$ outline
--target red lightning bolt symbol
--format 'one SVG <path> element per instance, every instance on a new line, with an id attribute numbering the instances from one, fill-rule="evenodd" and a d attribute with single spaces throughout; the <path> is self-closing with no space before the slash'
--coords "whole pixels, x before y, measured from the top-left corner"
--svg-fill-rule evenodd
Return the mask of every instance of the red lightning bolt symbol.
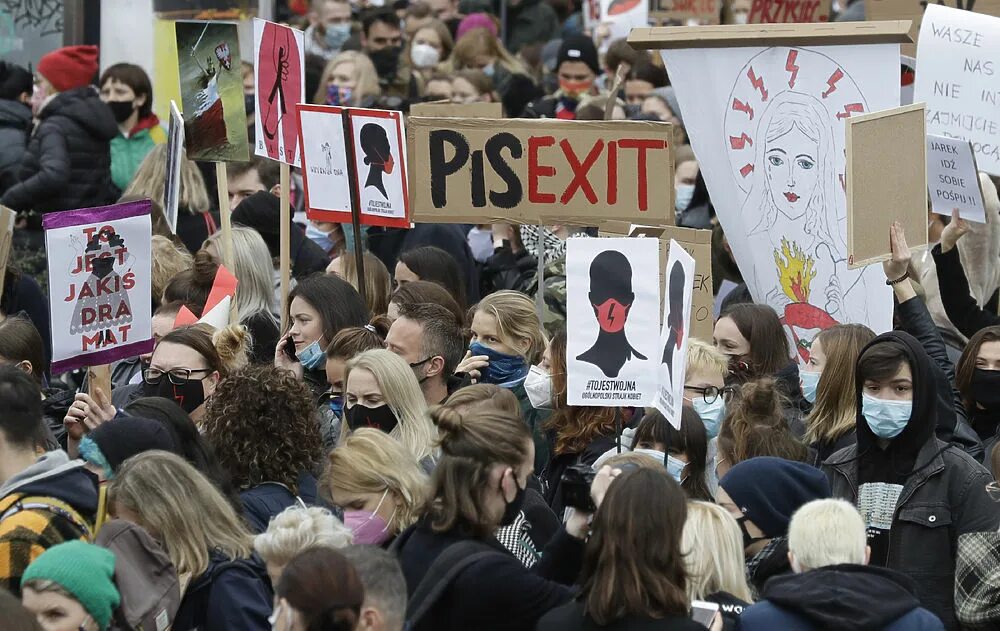
<path id="1" fill-rule="evenodd" d="M 751 106 L 742 102 L 738 99 L 734 98 L 732 108 L 735 111 L 740 111 L 748 114 L 751 121 L 753 120 L 754 116 L 754 112 Z"/>
<path id="2" fill-rule="evenodd" d="M 842 79 L 844 75 L 842 71 L 838 68 L 830 76 L 827 81 L 829 89 L 822 93 L 822 98 L 826 98 L 836 90 L 836 84 Z"/>
<path id="3" fill-rule="evenodd" d="M 796 65 L 797 50 L 789 50 L 786 62 L 785 70 L 791 73 L 791 75 L 788 82 L 789 88 L 794 88 L 796 78 L 800 67 Z"/>
<path id="4" fill-rule="evenodd" d="M 740 169 L 741 176 L 745 178 L 754 170 L 754 166 L 749 163 L 745 165 Z"/>
<path id="5" fill-rule="evenodd" d="M 760 92 L 762 101 L 766 101 L 768 97 L 768 93 L 761 78 L 757 77 L 752 67 L 748 69 L 747 75 L 752 86 Z"/>
<path id="6" fill-rule="evenodd" d="M 858 113 L 864 111 L 862 103 L 852 103 L 845 105 L 843 112 L 837 113 L 836 117 L 839 119 L 844 119 L 850 117 L 851 113 Z"/>
<path id="7" fill-rule="evenodd" d="M 753 146 L 753 142 L 751 138 L 744 132 L 740 137 L 730 136 L 730 143 L 732 149 L 740 150 L 744 149 L 747 144 Z"/>

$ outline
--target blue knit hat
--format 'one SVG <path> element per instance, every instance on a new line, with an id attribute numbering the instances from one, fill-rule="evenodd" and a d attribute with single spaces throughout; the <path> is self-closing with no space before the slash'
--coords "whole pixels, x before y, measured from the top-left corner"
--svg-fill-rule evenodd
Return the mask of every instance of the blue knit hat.
<path id="1" fill-rule="evenodd" d="M 114 610 L 120 603 L 120 594 L 113 580 L 116 559 L 112 552 L 100 546 L 77 540 L 53 546 L 44 552 L 26 568 L 21 579 L 22 586 L 33 580 L 52 581 L 70 593 L 90 615 L 102 630 L 108 628 Z"/>
<path id="2" fill-rule="evenodd" d="M 718 482 L 749 521 L 752 521 L 768 537 L 772 538 L 786 535 L 791 518 L 795 511 L 810 500 L 830 498 L 831 491 L 828 479 L 820 470 L 806 464 L 773 457 L 758 457 L 738 463 Z"/>

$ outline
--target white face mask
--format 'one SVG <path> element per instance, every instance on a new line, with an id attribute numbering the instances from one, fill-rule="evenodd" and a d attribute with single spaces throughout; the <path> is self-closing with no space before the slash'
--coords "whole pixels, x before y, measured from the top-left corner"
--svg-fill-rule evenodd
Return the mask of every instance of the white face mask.
<path id="1" fill-rule="evenodd" d="M 541 368 L 534 365 L 530 367 L 529 372 L 524 382 L 524 387 L 529 400 L 532 406 L 536 409 L 552 409 L 552 379 L 550 374 L 546 372 Z"/>
<path id="2" fill-rule="evenodd" d="M 419 68 L 430 68 L 438 64 L 440 60 L 440 52 L 431 45 L 423 43 L 415 43 L 411 49 L 410 54 L 413 65 Z"/>
<path id="3" fill-rule="evenodd" d="M 691 184 L 681 184 L 675 187 L 675 210 L 678 212 L 682 212 L 686 210 L 690 204 L 694 194 L 695 185 Z"/>
<path id="4" fill-rule="evenodd" d="M 735 24 L 748 24 L 748 13 L 737 13 L 732 16 L 733 22 Z"/>

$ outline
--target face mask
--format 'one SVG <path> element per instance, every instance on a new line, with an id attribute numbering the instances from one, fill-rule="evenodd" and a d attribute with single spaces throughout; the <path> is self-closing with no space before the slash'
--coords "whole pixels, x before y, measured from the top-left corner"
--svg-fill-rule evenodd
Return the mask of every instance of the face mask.
<path id="1" fill-rule="evenodd" d="M 751 364 L 749 358 L 741 355 L 730 355 L 728 361 L 728 371 L 730 375 L 739 381 L 745 381 L 749 379 L 753 376 L 751 370 Z"/>
<path id="2" fill-rule="evenodd" d="M 646 455 L 654 459 L 659 463 L 664 463 L 666 458 L 666 454 L 661 451 L 653 449 L 640 448 L 632 449 L 632 453 Z"/>
<path id="3" fill-rule="evenodd" d="M 378 515 L 379 509 L 387 497 L 388 490 L 387 488 L 374 512 L 360 510 L 356 511 L 344 511 L 344 525 L 353 532 L 353 544 L 366 545 L 379 545 L 390 537 L 388 522 Z"/>
<path id="4" fill-rule="evenodd" d="M 134 101 L 130 100 L 128 101 L 115 101 L 107 102 L 106 104 L 111 110 L 117 123 L 124 123 L 132 114 L 134 110 Z"/>
<path id="5" fill-rule="evenodd" d="M 430 68 L 438 64 L 440 60 L 440 52 L 435 48 L 429 44 L 419 43 L 412 46 L 410 54 L 413 65 L 418 68 Z"/>
<path id="6" fill-rule="evenodd" d="M 803 396 L 809 403 L 815 403 L 818 384 L 821 374 L 820 372 L 800 371 L 799 375 L 800 377 Z"/>
<path id="7" fill-rule="evenodd" d="M 717 436 L 726 410 L 725 400 L 721 395 L 712 403 L 706 403 L 703 397 L 699 396 L 692 400 L 692 407 L 701 419 L 706 429 L 706 432 L 709 439 L 713 438 Z"/>
<path id="8" fill-rule="evenodd" d="M 769 538 L 767 537 L 753 537 L 749 532 L 746 526 L 747 516 L 742 516 L 736 520 L 742 532 L 744 549 L 745 550 L 755 543 Z"/>
<path id="9" fill-rule="evenodd" d="M 256 98 L 255 94 L 244 94 L 245 110 L 248 115 L 253 115 L 255 112 L 256 102 Z"/>
<path id="10" fill-rule="evenodd" d="M 473 356 L 482 355 L 488 357 L 489 365 L 481 370 L 479 383 L 488 383 L 500 385 L 515 382 L 525 378 L 529 371 L 527 364 L 524 358 L 518 355 L 510 355 L 498 352 L 478 342 L 473 342 L 469 349 Z"/>
<path id="11" fill-rule="evenodd" d="M 526 488 L 520 487 L 515 477 L 516 494 L 513 500 L 505 505 L 505 509 L 500 522 L 501 527 L 505 527 L 513 524 L 520 512 L 524 502 Z M 501 494 L 503 497 L 503 492 L 501 487 Z"/>
<path id="12" fill-rule="evenodd" d="M 336 106 L 345 106 L 349 105 L 353 92 L 352 88 L 348 87 L 339 87 L 335 85 L 330 85 L 328 88 L 326 103 L 327 105 Z"/>
<path id="13" fill-rule="evenodd" d="M 310 344 L 301 351 L 297 352 L 298 359 L 302 366 L 307 369 L 316 369 L 325 362 L 325 354 L 321 348 L 318 340 Z"/>
<path id="14" fill-rule="evenodd" d="M 664 463 L 668 473 L 672 477 L 673 477 L 678 484 L 682 483 L 682 475 L 687 463 L 667 454 Z"/>
<path id="15" fill-rule="evenodd" d="M 345 419 L 349 428 L 353 430 L 363 427 L 369 427 L 377 429 L 387 434 L 391 432 L 398 424 L 398 420 L 392 410 L 386 403 L 376 407 L 367 407 L 356 402 L 354 405 L 346 408 Z"/>
<path id="16" fill-rule="evenodd" d="M 330 233 L 324 232 L 315 226 L 312 222 L 308 222 L 306 226 L 305 235 L 317 245 L 321 247 L 325 252 L 329 252 L 333 250 L 335 244 L 330 237 Z"/>
<path id="17" fill-rule="evenodd" d="M 891 439 L 899 435 L 905 428 L 912 414 L 912 401 L 894 401 L 879 399 L 863 393 L 862 398 L 862 413 L 873 433 L 881 439 Z"/>
<path id="18" fill-rule="evenodd" d="M 610 298 L 598 305 L 593 305 L 601 331 L 607 333 L 616 333 L 620 332 L 624 329 L 631 304 L 625 305 L 613 298 Z"/>
<path id="19" fill-rule="evenodd" d="M 683 184 L 675 187 L 675 210 L 678 212 L 682 212 L 686 210 L 690 204 L 693 196 L 695 186 L 692 184 Z"/>
<path id="20" fill-rule="evenodd" d="M 491 232 L 486 230 L 476 230 L 474 229 L 469 232 L 467 239 L 473 254 L 474 259 L 478 262 L 485 263 L 494 253 L 493 241 Z"/>
<path id="21" fill-rule="evenodd" d="M 486 76 L 491 78 L 495 76 L 495 64 L 491 63 L 481 69 Z"/>
<path id="22" fill-rule="evenodd" d="M 383 79 L 394 77 L 397 71 L 400 53 L 401 50 L 399 46 L 390 46 L 380 50 L 367 53 L 374 66 L 379 77 Z"/>
<path id="23" fill-rule="evenodd" d="M 579 100 L 581 97 L 589 92 L 593 85 L 593 80 L 581 81 L 570 81 L 559 79 L 559 89 L 563 96 L 573 99 Z"/>
<path id="24" fill-rule="evenodd" d="M 971 391 L 972 399 L 986 410 L 992 412 L 1000 411 L 1000 371 L 993 371 L 976 368 L 974 371 L 971 382 Z"/>
<path id="25" fill-rule="evenodd" d="M 327 48 L 334 51 L 339 51 L 350 37 L 351 33 L 351 26 L 348 22 L 341 24 L 334 24 L 325 26 L 325 36 L 324 38 Z"/>
<path id="26" fill-rule="evenodd" d="M 167 376 L 163 375 L 159 383 L 155 385 L 143 382 L 143 395 L 149 397 L 162 397 L 173 401 L 179 405 L 186 413 L 190 414 L 205 402 L 205 393 L 203 380 L 189 379 L 184 385 L 173 385 Z"/>
<path id="27" fill-rule="evenodd" d="M 334 415 L 338 419 L 342 418 L 343 410 L 343 397 L 339 395 L 337 396 L 333 396 L 329 399 L 328 404 L 329 408 Z"/>
<path id="28" fill-rule="evenodd" d="M 546 372 L 538 366 L 531 366 L 528 374 L 524 382 L 524 387 L 529 400 L 532 406 L 536 409 L 552 409 L 552 378 L 550 374 Z"/>

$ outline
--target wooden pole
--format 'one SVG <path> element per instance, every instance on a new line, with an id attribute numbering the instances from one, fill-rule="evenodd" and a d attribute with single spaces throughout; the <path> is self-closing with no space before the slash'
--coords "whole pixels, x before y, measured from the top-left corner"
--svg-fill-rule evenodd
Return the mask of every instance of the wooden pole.
<path id="1" fill-rule="evenodd" d="M 354 235 L 354 246 L 356 261 L 358 284 L 358 291 L 363 302 L 367 305 L 365 282 L 362 236 L 360 225 L 360 205 L 358 179 L 355 167 L 356 159 L 351 128 L 350 113 L 349 109 L 343 109 L 342 113 L 349 179 L 351 206 L 352 224 Z"/>
<path id="2" fill-rule="evenodd" d="M 281 293 L 281 332 L 286 331 L 288 324 L 288 301 L 290 285 L 290 236 L 291 222 L 289 194 L 290 190 L 290 166 L 282 161 L 280 165 L 280 271 Z"/>
<path id="3" fill-rule="evenodd" d="M 227 168 L 225 162 L 216 162 L 216 181 L 221 222 L 222 260 L 223 264 L 230 272 L 235 274 L 232 232 L 231 212 L 229 204 L 228 191 Z M 239 319 L 236 299 L 231 302 L 230 319 L 230 324 L 238 323 Z"/>

